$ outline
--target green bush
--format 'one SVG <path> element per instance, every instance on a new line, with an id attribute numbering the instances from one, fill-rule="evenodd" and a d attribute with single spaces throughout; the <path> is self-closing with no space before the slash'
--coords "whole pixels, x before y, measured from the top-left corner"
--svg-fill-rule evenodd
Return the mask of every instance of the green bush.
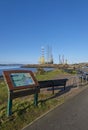
<path id="1" fill-rule="evenodd" d="M 37 74 L 44 74 L 45 72 L 46 71 L 42 68 L 37 68 Z"/>

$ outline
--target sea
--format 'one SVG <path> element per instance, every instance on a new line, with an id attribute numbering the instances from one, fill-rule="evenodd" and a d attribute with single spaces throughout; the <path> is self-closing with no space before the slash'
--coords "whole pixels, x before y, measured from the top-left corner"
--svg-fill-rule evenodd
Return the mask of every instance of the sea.
<path id="1" fill-rule="evenodd" d="M 3 74 L 3 71 L 6 70 L 29 70 L 33 72 L 36 72 L 37 70 L 37 68 L 24 68 L 19 65 L 9 65 L 11 66 L 7 65 L 3 66 L 0 65 L 0 76 L 4 75 Z M 44 68 L 45 71 L 49 71 L 54 70 L 54 68 Z"/>

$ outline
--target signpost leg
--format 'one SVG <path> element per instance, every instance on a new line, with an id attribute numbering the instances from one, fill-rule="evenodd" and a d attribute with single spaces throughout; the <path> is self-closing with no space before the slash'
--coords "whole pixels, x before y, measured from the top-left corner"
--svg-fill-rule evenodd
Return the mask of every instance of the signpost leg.
<path id="1" fill-rule="evenodd" d="M 35 93 L 34 96 L 34 105 L 37 106 L 38 104 L 38 93 Z"/>
<path id="2" fill-rule="evenodd" d="M 54 96 L 54 86 L 52 86 L 52 93 Z"/>
<path id="3" fill-rule="evenodd" d="M 7 116 L 13 115 L 12 114 L 12 103 L 11 92 L 9 92 L 8 97 L 8 105 L 7 112 Z"/>
<path id="4" fill-rule="evenodd" d="M 65 82 L 64 86 L 64 90 L 65 90 L 66 84 Z"/>

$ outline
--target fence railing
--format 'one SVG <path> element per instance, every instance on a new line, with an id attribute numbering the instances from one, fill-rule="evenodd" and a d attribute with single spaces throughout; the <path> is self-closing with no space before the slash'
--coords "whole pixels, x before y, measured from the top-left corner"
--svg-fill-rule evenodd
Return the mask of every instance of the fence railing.
<path id="1" fill-rule="evenodd" d="M 74 76 L 73 76 L 69 78 L 68 79 L 66 86 L 73 86 L 74 87 L 87 85 L 88 83 L 88 76 L 85 76 L 85 77 L 81 75 L 76 75 Z"/>

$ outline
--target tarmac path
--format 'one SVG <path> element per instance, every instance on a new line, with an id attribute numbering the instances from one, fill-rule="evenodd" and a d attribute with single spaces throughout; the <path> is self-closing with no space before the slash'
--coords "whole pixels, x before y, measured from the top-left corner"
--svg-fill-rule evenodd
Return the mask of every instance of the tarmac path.
<path id="1" fill-rule="evenodd" d="M 24 128 L 23 130 L 88 130 L 88 87 L 85 89 L 77 95 L 72 98 L 67 100 L 65 103 L 60 106 L 59 106 L 44 116 L 38 120 L 36 121 L 32 124 Z"/>

